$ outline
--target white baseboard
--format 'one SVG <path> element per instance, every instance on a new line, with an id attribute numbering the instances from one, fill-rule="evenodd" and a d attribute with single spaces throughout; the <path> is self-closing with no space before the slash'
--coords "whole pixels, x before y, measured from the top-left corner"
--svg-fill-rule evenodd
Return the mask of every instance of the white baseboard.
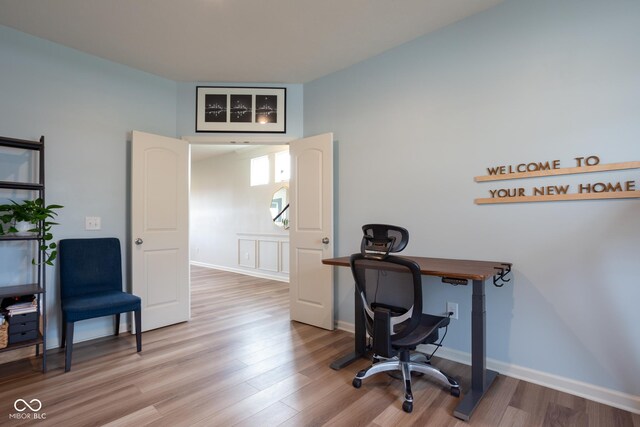
<path id="1" fill-rule="evenodd" d="M 487 368 L 498 372 L 503 375 L 522 380 L 581 397 L 640 415 L 640 397 L 610 389 L 528 368 L 503 362 L 498 360 L 487 358 L 486 362 Z M 467 365 L 471 365 L 471 354 L 442 346 L 437 352 L 438 357 Z M 338 321 L 335 328 L 353 333 L 355 329 L 353 323 Z M 434 346 L 426 345 L 425 352 L 430 353 L 434 350 Z"/>
<path id="2" fill-rule="evenodd" d="M 248 269 L 238 268 L 216 265 L 195 261 L 190 261 L 191 265 L 214 269 L 231 272 L 242 274 L 250 276 L 289 283 L 289 278 L 281 275 L 271 274 L 267 272 Z"/>
<path id="3" fill-rule="evenodd" d="M 355 327 L 353 323 L 351 323 L 345 322 L 340 320 L 336 322 L 336 327 L 337 329 L 352 333 L 355 333 Z"/>

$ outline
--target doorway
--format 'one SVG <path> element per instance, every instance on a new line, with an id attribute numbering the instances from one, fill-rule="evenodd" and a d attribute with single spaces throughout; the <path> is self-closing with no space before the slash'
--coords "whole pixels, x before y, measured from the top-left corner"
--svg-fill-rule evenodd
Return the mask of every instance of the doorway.
<path id="1" fill-rule="evenodd" d="M 277 165 L 277 155 L 286 153 L 279 147 L 263 148 L 274 154 L 274 161 L 269 160 L 270 154 L 255 152 L 242 153 L 239 157 L 243 160 L 239 165 L 233 165 L 232 159 L 225 159 L 214 165 L 204 165 L 204 178 L 194 173 L 202 182 L 191 183 L 195 200 L 208 200 L 206 207 L 226 214 L 226 219 L 206 218 L 201 223 L 203 209 L 194 202 L 193 206 L 191 231 L 192 243 L 196 240 L 202 244 L 218 243 L 224 234 L 231 237 L 220 245 L 227 248 L 237 247 L 235 256 L 228 258 L 233 266 L 236 261 L 241 268 L 252 270 L 248 274 L 261 276 L 266 272 L 290 277 L 290 311 L 291 319 L 330 330 L 334 329 L 333 269 L 323 265 L 322 260 L 333 257 L 333 147 L 334 143 L 333 134 L 325 133 L 291 142 L 290 160 L 281 163 L 287 165 L 290 170 L 291 192 L 291 206 L 289 214 L 293 224 L 289 237 L 286 228 L 287 221 L 280 221 L 280 233 L 272 233 L 273 228 L 278 226 L 276 212 L 284 212 L 282 200 L 275 197 L 286 189 L 286 179 L 278 179 L 278 167 L 271 168 L 270 164 Z M 263 196 L 249 202 L 248 209 L 235 210 L 237 195 L 249 188 L 256 188 L 271 182 L 272 175 L 275 186 Z M 225 191 L 201 191 L 200 187 L 208 187 L 213 182 L 232 182 L 235 186 L 223 201 L 221 196 Z M 266 178 L 254 178 L 253 162 L 264 165 L 258 170 L 267 171 Z M 264 212 L 265 206 L 274 211 L 273 215 L 258 214 L 258 221 L 256 226 L 255 211 Z M 206 228 L 217 221 L 218 234 Z M 193 249 L 197 258 L 202 253 L 197 243 Z M 258 231 L 241 232 L 251 226 Z M 239 169 L 240 176 L 229 180 Z M 206 173 L 216 173 L 212 178 Z M 239 219 L 237 212 L 244 214 Z"/>
<path id="2" fill-rule="evenodd" d="M 190 230 L 189 235 L 190 263 L 194 265 L 287 282 L 289 278 L 289 244 L 288 221 L 282 221 L 282 216 L 273 222 L 273 209 L 284 208 L 289 184 L 288 176 L 282 176 L 281 160 L 284 154 L 288 155 L 288 144 L 273 144 L 229 143 L 222 144 L 191 144 Z M 252 183 L 252 169 L 260 169 L 260 163 L 267 178 Z"/>

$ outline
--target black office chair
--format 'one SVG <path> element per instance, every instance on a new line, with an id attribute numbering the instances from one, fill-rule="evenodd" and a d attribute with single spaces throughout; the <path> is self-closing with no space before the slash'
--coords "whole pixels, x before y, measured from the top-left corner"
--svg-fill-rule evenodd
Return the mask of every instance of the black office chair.
<path id="1" fill-rule="evenodd" d="M 416 372 L 424 374 L 448 387 L 452 395 L 459 397 L 460 390 L 457 382 L 430 364 L 430 358 L 421 353 L 411 353 L 420 344 L 435 344 L 439 337 L 439 329 L 449 324 L 449 316 L 436 316 L 422 313 L 422 284 L 420 268 L 414 261 L 389 254 L 403 249 L 408 242 L 408 231 L 400 227 L 377 224 L 370 224 L 363 227 L 364 235 L 360 253 L 354 254 L 349 258 L 358 293 L 363 301 L 366 330 L 373 340 L 373 365 L 357 373 L 352 383 L 355 388 L 360 388 L 364 379 L 381 372 L 401 371 L 405 389 L 404 411 L 410 413 L 413 408 L 413 398 L 411 388 L 411 373 Z"/>
<path id="2" fill-rule="evenodd" d="M 137 352 L 141 352 L 141 298 L 122 291 L 122 271 L 120 241 L 116 238 L 92 238 L 88 239 L 64 239 L 59 242 L 59 254 L 61 303 L 63 324 L 62 333 L 62 348 L 66 343 L 65 364 L 65 372 L 70 371 L 73 345 L 74 323 L 86 319 L 115 315 L 115 335 L 119 335 L 120 313 L 134 311 L 135 319 Z"/>

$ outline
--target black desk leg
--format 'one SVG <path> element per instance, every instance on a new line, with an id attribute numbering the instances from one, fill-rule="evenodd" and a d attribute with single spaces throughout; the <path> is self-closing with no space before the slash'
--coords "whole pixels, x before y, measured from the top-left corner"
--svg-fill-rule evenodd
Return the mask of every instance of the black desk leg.
<path id="1" fill-rule="evenodd" d="M 363 304 L 360 296 L 356 289 L 354 295 L 355 302 L 354 306 L 355 312 L 355 338 L 354 336 L 355 346 L 354 351 L 336 360 L 329 365 L 333 370 L 338 370 L 352 363 L 358 359 L 366 356 L 366 331 L 364 321 L 364 313 Z"/>
<path id="2" fill-rule="evenodd" d="M 486 391 L 494 381 L 498 373 L 494 371 L 486 369 L 486 317 L 485 294 L 485 285 L 484 281 L 478 280 L 473 280 L 472 309 L 472 324 L 471 387 L 454 411 L 454 416 L 463 420 L 468 421 Z"/>

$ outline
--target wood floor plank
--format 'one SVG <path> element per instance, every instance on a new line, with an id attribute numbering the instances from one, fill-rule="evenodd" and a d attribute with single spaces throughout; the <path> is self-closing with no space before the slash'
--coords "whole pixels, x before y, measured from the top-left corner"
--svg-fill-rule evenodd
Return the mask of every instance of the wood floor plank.
<path id="1" fill-rule="evenodd" d="M 317 426 L 330 425 L 329 420 L 338 414 L 346 410 L 353 400 L 358 397 L 357 391 L 352 387 L 350 383 L 346 383 L 341 387 L 337 388 L 328 398 L 320 399 L 312 405 L 302 410 L 295 416 L 282 423 L 281 426 L 286 427 L 311 426 Z M 351 425 L 363 425 L 355 418 L 351 418 Z"/>
<path id="2" fill-rule="evenodd" d="M 459 400 L 437 384 L 419 377 L 413 379 L 414 409 L 410 415 L 402 411 L 403 389 L 401 382 L 384 374 L 368 378 L 358 390 L 351 385 L 355 373 L 369 365 L 369 360 L 361 359 L 338 371 L 329 368 L 330 363 L 353 349 L 353 335 L 343 331 L 329 331 L 290 321 L 288 309 L 288 284 L 199 267 L 192 267 L 192 321 L 143 333 L 143 352 L 135 353 L 135 336 L 127 333 L 74 344 L 72 372 L 64 373 L 64 353 L 60 350 L 48 351 L 49 372 L 40 373 L 40 360 L 28 352 L 25 358 L 0 363 L 0 426 L 35 426 L 34 420 L 10 419 L 16 399 L 40 399 L 46 419 L 38 420 L 38 426 L 108 426 L 113 427 L 172 426 L 359 426 L 389 427 L 404 426 L 426 427 L 521 426 L 640 427 L 640 416 L 568 394 L 500 375 L 485 396 L 468 423 L 453 417 L 452 413 Z M 463 392 L 469 388 L 470 367 L 436 357 L 434 364 L 459 381 Z"/>
<path id="3" fill-rule="evenodd" d="M 200 426 L 206 427 L 213 425 L 234 425 L 262 411 L 310 382 L 310 379 L 300 374 L 296 374 L 286 379 L 237 402 L 216 413 L 212 417 L 190 424 L 195 427 Z"/>
<path id="4" fill-rule="evenodd" d="M 459 404 L 459 399 L 452 396 L 447 392 L 443 390 L 438 390 L 439 392 L 435 394 L 435 398 L 431 400 L 429 406 L 426 407 L 414 421 L 413 426 L 438 427 L 461 427 L 467 424 L 452 416 L 454 409 Z"/>
<path id="5" fill-rule="evenodd" d="M 264 427 L 274 427 L 278 426 L 295 415 L 299 412 L 294 409 L 281 402 L 277 402 L 270 406 L 250 417 L 234 425 L 237 427 L 253 427 L 257 426 Z"/>
<path id="6" fill-rule="evenodd" d="M 597 403 L 592 401 L 586 401 L 586 411 L 589 421 L 589 427 L 611 426 L 622 427 L 633 427 L 634 420 L 633 422 L 632 414 L 626 411 Z"/>
<path id="7" fill-rule="evenodd" d="M 425 386 L 420 379 L 417 377 L 412 380 L 412 388 L 414 399 L 414 408 L 411 414 L 405 413 L 402 409 L 402 399 L 397 399 L 397 403 L 388 406 L 372 421 L 372 425 L 383 427 L 408 426 L 412 426 L 429 407 L 439 394 L 439 390 L 435 390 L 435 385 L 433 388 Z M 398 379 L 394 387 L 402 387 Z"/>
<path id="8" fill-rule="evenodd" d="M 550 402 L 547 409 L 543 423 L 544 426 L 571 427 L 580 427 L 589 425 L 588 416 L 585 412 L 576 410 L 551 402 Z"/>
<path id="9" fill-rule="evenodd" d="M 352 395 L 351 402 L 344 410 L 338 413 L 326 422 L 330 425 L 351 425 L 355 420 L 362 425 L 368 425 L 388 406 L 395 403 L 402 402 L 396 393 L 390 393 L 388 389 L 392 381 L 387 377 L 385 380 L 386 385 L 382 382 L 374 385 L 365 393 L 357 393 Z M 362 391 L 363 387 L 356 391 Z"/>
<path id="10" fill-rule="evenodd" d="M 139 426 L 145 426 L 156 423 L 162 416 L 153 406 L 148 406 L 144 408 L 108 423 L 103 425 L 102 427 L 125 427 L 134 425 Z"/>
<path id="11" fill-rule="evenodd" d="M 195 395 L 187 393 L 177 399 L 168 399 L 155 406 L 163 415 L 161 420 L 161 424 L 166 425 L 194 425 L 198 423 L 205 425 L 213 425 L 206 423 L 216 414 L 235 404 L 256 394 L 258 390 L 245 383 L 241 382 L 229 387 L 221 388 L 217 387 L 205 388 Z"/>
<path id="12" fill-rule="evenodd" d="M 503 415 L 510 409 L 509 405 L 520 382 L 518 380 L 501 375 L 499 375 L 492 386 L 487 392 L 486 396 L 486 403 L 478 408 L 473 414 L 473 420 L 479 422 L 483 422 L 489 425 L 497 425 L 502 422 Z M 513 407 L 510 413 L 517 408 Z"/>
<path id="13" fill-rule="evenodd" d="M 528 418 L 528 413 L 519 409 L 510 406 L 506 408 L 498 426 L 499 427 L 526 427 L 531 425 Z"/>

